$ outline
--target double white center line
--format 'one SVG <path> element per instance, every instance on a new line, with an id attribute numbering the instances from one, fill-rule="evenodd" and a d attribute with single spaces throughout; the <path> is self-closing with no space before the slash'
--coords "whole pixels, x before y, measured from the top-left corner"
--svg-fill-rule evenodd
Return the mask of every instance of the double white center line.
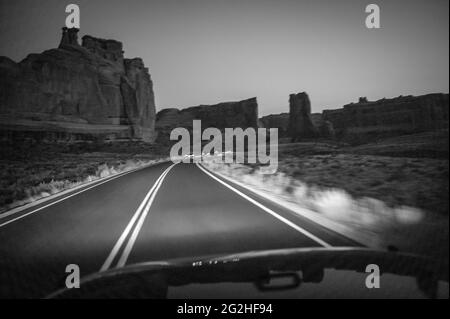
<path id="1" fill-rule="evenodd" d="M 161 186 L 164 179 L 169 172 L 176 164 L 172 164 L 162 173 L 147 194 L 136 211 L 107 258 L 100 270 L 101 271 L 108 270 L 111 266 L 127 238 L 128 240 L 116 265 L 116 267 L 122 267 L 125 265 L 131 251 L 148 213 L 158 191 Z M 128 238 L 128 236 L 132 230 L 132 235 Z"/>

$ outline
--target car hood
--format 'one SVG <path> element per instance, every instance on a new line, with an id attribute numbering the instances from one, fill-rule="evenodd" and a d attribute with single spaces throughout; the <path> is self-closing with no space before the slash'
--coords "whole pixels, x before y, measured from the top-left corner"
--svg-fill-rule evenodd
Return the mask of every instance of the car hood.
<path id="1" fill-rule="evenodd" d="M 419 297 L 434 298 L 441 297 L 448 298 L 448 261 L 444 262 L 417 255 L 361 248 L 342 247 L 340 248 L 299 248 L 245 252 L 234 254 L 204 256 L 193 258 L 181 258 L 164 261 L 152 261 L 135 264 L 98 273 L 83 278 L 79 289 L 61 289 L 48 297 L 52 298 L 266 298 L 370 298 L 375 297 L 388 298 L 414 298 Z M 376 265 L 380 271 L 380 287 L 369 289 L 366 284 L 368 265 Z"/>

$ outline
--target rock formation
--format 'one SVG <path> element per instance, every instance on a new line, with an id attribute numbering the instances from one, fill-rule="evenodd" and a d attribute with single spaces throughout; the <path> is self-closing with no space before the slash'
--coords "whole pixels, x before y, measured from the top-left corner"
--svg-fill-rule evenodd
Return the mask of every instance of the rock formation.
<path id="1" fill-rule="evenodd" d="M 318 132 L 318 136 L 322 138 L 335 139 L 336 135 L 332 123 L 324 119 L 322 113 L 312 113 L 311 116 L 312 121 L 314 126 L 317 128 Z"/>
<path id="2" fill-rule="evenodd" d="M 260 118 L 260 122 L 261 122 L 263 127 L 268 128 L 278 128 L 278 137 L 281 138 L 285 138 L 289 136 L 288 128 L 289 122 L 289 113 L 282 113 L 278 114 L 273 114 L 265 116 Z"/>
<path id="3" fill-rule="evenodd" d="M 317 137 L 318 133 L 317 129 L 314 125 L 311 118 L 311 106 L 309 98 L 306 92 L 295 94 L 291 94 L 289 100 L 289 124 L 288 128 L 289 134 L 293 141 L 296 141 L 303 138 L 310 138 Z"/>
<path id="4" fill-rule="evenodd" d="M 275 127 L 279 129 L 279 137 L 285 137 L 289 135 L 294 141 L 304 137 L 347 138 L 357 137 L 362 143 L 371 136 L 375 137 L 400 135 L 424 131 L 430 131 L 444 129 L 448 129 L 449 94 L 431 94 L 419 96 L 401 96 L 390 99 L 385 98 L 377 101 L 370 101 L 365 97 L 360 97 L 357 103 L 350 103 L 339 109 L 331 110 L 325 110 L 321 113 L 310 114 L 310 102 L 305 92 L 290 96 L 290 113 L 275 114 L 263 117 L 260 120 L 266 128 Z"/>
<path id="5" fill-rule="evenodd" d="M 201 120 L 202 129 L 209 127 L 214 127 L 219 129 L 240 127 L 244 129 L 248 127 L 258 128 L 258 107 L 256 98 L 252 98 L 246 100 L 235 102 L 226 102 L 213 105 L 202 105 L 194 107 L 185 108 L 181 110 L 174 108 L 164 109 L 157 113 L 156 120 L 156 128 L 158 132 L 158 142 L 167 143 L 170 141 L 170 133 L 173 128 L 182 127 L 192 130 L 192 120 Z"/>
<path id="6" fill-rule="evenodd" d="M 337 135 L 341 136 L 356 135 L 360 136 L 369 134 L 376 135 L 390 135 L 405 134 L 422 131 L 428 131 L 448 128 L 448 120 L 449 98 L 449 94 L 430 94 L 415 97 L 413 96 L 402 96 L 390 99 L 383 99 L 376 101 L 369 101 L 365 98 L 360 98 L 358 103 L 353 103 L 345 105 L 340 109 L 323 111 L 323 119 L 332 123 Z"/>
<path id="7" fill-rule="evenodd" d="M 294 118 L 291 118 L 291 113 L 284 113 L 268 115 L 259 119 L 263 127 L 268 128 L 278 128 L 278 134 L 279 138 L 293 137 L 289 128 L 291 127 L 298 135 L 294 137 L 295 140 L 303 138 L 317 137 L 328 138 L 334 138 L 334 131 L 331 123 L 323 119 L 322 114 L 318 113 L 311 114 L 310 102 L 306 93 L 301 93 L 296 95 L 294 94 L 290 96 L 291 108 Z"/>
<path id="8" fill-rule="evenodd" d="M 67 27 L 63 27 L 62 29 L 63 31 L 59 47 L 60 48 L 67 45 L 79 45 L 78 40 L 78 35 L 79 29 L 75 28 L 68 29 Z"/>
<path id="9" fill-rule="evenodd" d="M 148 142 L 154 141 L 155 106 L 152 80 L 141 59 L 124 59 L 122 43 L 112 40 L 105 40 L 87 36 L 82 38 L 82 46 L 78 42 L 78 29 L 64 29 L 59 47 L 39 54 L 30 54 L 22 61 L 17 63 L 5 57 L 0 57 L 0 120 L 8 120 L 8 129 L 12 129 L 14 120 L 22 121 L 19 130 L 26 130 L 26 121 L 32 121 L 33 130 L 40 130 L 36 121 L 42 121 L 42 131 L 48 130 L 50 125 L 54 131 L 56 126 L 69 133 L 74 127 L 77 134 L 108 131 L 108 136 L 114 135 L 115 129 L 120 137 L 138 138 Z"/>

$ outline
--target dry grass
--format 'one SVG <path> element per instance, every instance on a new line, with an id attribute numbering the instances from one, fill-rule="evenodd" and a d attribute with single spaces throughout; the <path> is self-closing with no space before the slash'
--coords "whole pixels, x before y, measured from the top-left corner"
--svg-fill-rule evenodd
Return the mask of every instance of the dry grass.
<path id="1" fill-rule="evenodd" d="M 86 143 L 68 144 L 35 144 L 31 143 L 11 144 L 2 144 L 0 158 L 0 212 L 13 208 L 56 193 L 63 190 L 100 178 L 148 164 L 152 161 L 165 156 L 167 150 L 137 142 L 118 142 L 109 144 Z"/>
<path id="2" fill-rule="evenodd" d="M 356 147 L 327 141 L 289 144 L 280 145 L 279 164 L 277 173 L 272 175 L 263 175 L 258 172 L 258 165 L 224 165 L 208 161 L 207 166 L 252 187 L 315 212 L 323 217 L 359 231 L 372 240 L 375 247 L 394 245 L 402 250 L 448 258 L 449 225 L 448 199 L 449 177 L 448 144 L 444 144 L 433 134 L 423 134 L 419 136 L 400 137 Z"/>
<path id="3" fill-rule="evenodd" d="M 330 154 L 328 155 L 313 155 L 301 157 L 287 156 L 280 159 L 278 171 L 309 185 L 321 188 L 335 188 L 344 190 L 354 198 L 370 197 L 380 200 L 392 207 L 404 205 L 421 208 L 425 210 L 442 214 L 448 214 L 449 160 L 422 158 L 409 158 L 348 154 Z"/>

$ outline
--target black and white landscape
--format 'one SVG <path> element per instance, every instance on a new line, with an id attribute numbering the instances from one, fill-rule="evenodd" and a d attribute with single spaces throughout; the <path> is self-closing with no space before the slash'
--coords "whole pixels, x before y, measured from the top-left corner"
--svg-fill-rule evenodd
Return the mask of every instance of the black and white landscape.
<path id="1" fill-rule="evenodd" d="M 77 1 L 75 10 L 63 1 L 0 1 L 0 298 L 270 298 L 448 298 L 449 226 L 449 70 L 448 1 L 378 1 L 375 8 L 361 1 L 234 1 Z M 246 137 L 243 150 L 226 142 L 226 132 L 267 132 L 255 145 Z M 250 160 L 252 152 L 273 156 L 275 171 L 263 173 L 268 163 Z M 187 132 L 190 147 L 173 157 L 178 140 L 177 129 Z M 195 141 L 198 120 L 204 137 Z M 221 140 L 203 134 L 210 127 Z M 281 287 L 272 284 L 277 278 L 288 279 Z M 234 160 L 224 164 L 229 153 Z M 215 148 L 206 150 L 215 141 Z"/>

